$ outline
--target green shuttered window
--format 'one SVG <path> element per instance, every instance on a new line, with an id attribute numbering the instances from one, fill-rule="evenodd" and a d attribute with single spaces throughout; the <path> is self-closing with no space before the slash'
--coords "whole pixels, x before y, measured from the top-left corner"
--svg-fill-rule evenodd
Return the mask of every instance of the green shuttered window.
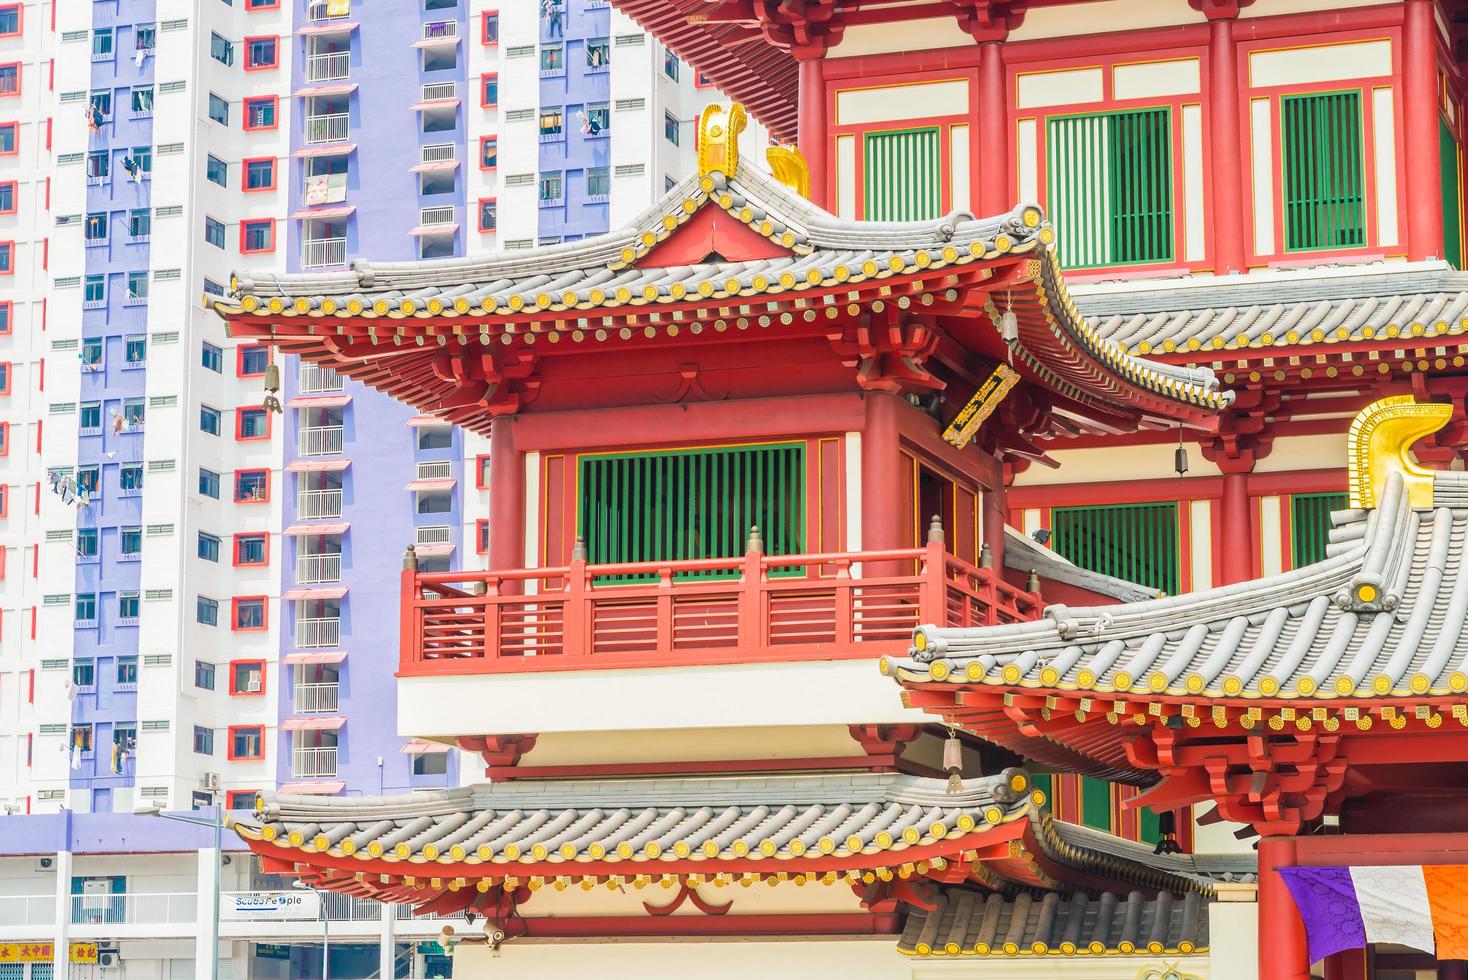
<path id="1" fill-rule="evenodd" d="M 1338 493 L 1294 494 L 1291 499 L 1291 531 L 1293 566 L 1298 568 L 1323 560 L 1326 556 L 1326 546 L 1331 525 L 1330 518 L 1332 511 L 1343 509 L 1347 503 L 1347 495 Z"/>
<path id="2" fill-rule="evenodd" d="M 743 556 L 750 526 L 759 526 L 766 555 L 797 554 L 804 550 L 805 520 L 805 445 L 800 443 L 671 452 L 582 457 L 579 466 L 579 523 L 591 563 L 619 563 Z M 623 577 L 611 580 L 634 581 L 642 578 Z"/>
<path id="3" fill-rule="evenodd" d="M 1462 269 L 1461 180 L 1458 143 L 1447 124 L 1440 117 L 1440 160 L 1443 200 L 1444 242 L 1444 258 L 1456 268 Z"/>
<path id="4" fill-rule="evenodd" d="M 1047 120 L 1047 201 L 1051 219 L 1056 227 L 1062 265 L 1068 269 L 1171 261 L 1174 256 L 1174 201 L 1171 111 L 1168 107 L 1118 112 L 1054 117 Z"/>
<path id="5" fill-rule="evenodd" d="M 940 132 L 937 127 L 920 129 L 866 134 L 864 146 L 864 216 L 867 220 L 894 221 L 926 220 L 941 217 L 941 187 Z"/>
<path id="6" fill-rule="evenodd" d="M 1054 508 L 1051 516 L 1052 548 L 1080 567 L 1159 589 L 1171 595 L 1179 592 L 1178 506 L 1173 502 L 1108 506 Z"/>
<path id="7" fill-rule="evenodd" d="M 1281 97 L 1281 112 L 1286 249 L 1307 250 L 1363 246 L 1365 239 L 1364 174 L 1360 91 L 1353 91 Z"/>

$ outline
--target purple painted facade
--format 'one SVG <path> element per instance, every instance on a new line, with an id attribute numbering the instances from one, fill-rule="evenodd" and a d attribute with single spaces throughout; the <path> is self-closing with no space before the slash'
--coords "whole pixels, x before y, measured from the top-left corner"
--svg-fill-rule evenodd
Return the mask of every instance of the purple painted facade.
<path id="1" fill-rule="evenodd" d="M 574 240 L 609 230 L 610 144 L 610 7 L 605 3 L 589 3 L 585 0 L 542 0 L 540 22 L 541 58 L 538 234 L 540 242 Z M 546 134 L 547 121 L 559 112 L 560 134 Z"/>
<path id="2" fill-rule="evenodd" d="M 213 829 L 151 816 L 111 813 L 78 813 L 64 810 L 54 814 L 5 817 L 5 833 L 0 836 L 0 857 L 41 856 L 68 850 L 76 854 L 157 853 L 197 851 L 214 845 Z M 225 851 L 242 851 L 247 849 L 237 834 L 226 831 L 221 840 Z M 212 808 L 187 813 L 191 819 L 212 820 Z"/>

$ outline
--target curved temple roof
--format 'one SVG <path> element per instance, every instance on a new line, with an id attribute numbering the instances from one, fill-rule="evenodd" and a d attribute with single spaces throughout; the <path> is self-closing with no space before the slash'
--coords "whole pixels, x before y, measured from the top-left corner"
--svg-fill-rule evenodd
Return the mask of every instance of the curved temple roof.
<path id="1" fill-rule="evenodd" d="M 918 314 L 935 304 L 959 312 L 973 295 L 995 331 L 1011 308 L 1018 323 L 1011 355 L 1041 384 L 1105 417 L 1211 426 L 1213 414 L 1233 400 L 1208 369 L 1161 364 L 1135 357 L 1085 324 L 1068 297 L 1053 246 L 1054 231 L 1034 205 L 985 219 L 961 211 L 927 222 L 846 221 L 823 211 L 747 161 L 737 162 L 734 177 L 717 170 L 688 178 L 627 227 L 595 238 L 528 251 L 405 263 L 356 262 L 347 270 L 297 274 L 242 274 L 233 281 L 233 301 L 210 301 L 236 334 L 261 337 L 453 421 L 483 430 L 489 421 L 484 407 L 453 397 L 457 386 L 444 359 L 474 342 L 498 357 L 556 350 L 533 346 L 538 339 L 572 345 L 755 326 L 780 328 L 800 320 L 835 319 L 853 307 L 891 301 Z M 766 240 L 746 260 L 660 265 L 656 249 L 707 208 Z M 946 315 L 981 315 L 976 309 Z"/>

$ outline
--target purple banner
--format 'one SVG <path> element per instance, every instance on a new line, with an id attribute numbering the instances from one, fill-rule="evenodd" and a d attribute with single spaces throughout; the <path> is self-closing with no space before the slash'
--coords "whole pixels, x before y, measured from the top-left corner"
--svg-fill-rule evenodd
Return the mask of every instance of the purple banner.
<path id="1" fill-rule="evenodd" d="M 1318 962 L 1336 952 L 1365 947 L 1366 934 L 1359 903 L 1348 867 L 1290 867 L 1278 869 L 1293 897 L 1305 925 L 1311 963 Z"/>

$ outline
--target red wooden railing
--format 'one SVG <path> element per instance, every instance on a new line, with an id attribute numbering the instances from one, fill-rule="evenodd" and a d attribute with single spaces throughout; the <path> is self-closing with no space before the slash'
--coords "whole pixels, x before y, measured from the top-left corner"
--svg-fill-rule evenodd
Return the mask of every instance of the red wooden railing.
<path id="1" fill-rule="evenodd" d="M 471 673 L 875 656 L 904 650 L 916 625 L 977 626 L 1031 620 L 1041 613 L 1041 597 L 1003 582 L 993 569 L 975 567 L 947 553 L 940 539 L 919 548 L 866 552 L 768 556 L 759 552 L 757 538 L 742 558 L 594 565 L 578 559 L 565 566 L 533 569 L 418 573 L 411 558 L 402 574 L 401 673 L 406 674 Z"/>

